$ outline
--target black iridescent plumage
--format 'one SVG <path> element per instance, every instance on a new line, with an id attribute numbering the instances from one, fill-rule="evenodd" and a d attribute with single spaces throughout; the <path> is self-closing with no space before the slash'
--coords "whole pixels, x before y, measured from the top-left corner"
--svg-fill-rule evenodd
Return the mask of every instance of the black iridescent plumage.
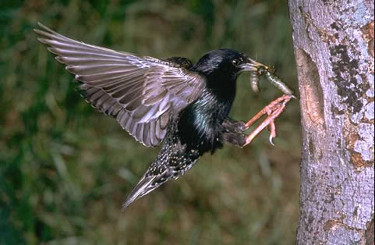
<path id="1" fill-rule="evenodd" d="M 243 71 L 256 71 L 252 60 L 243 54 L 230 49 L 218 49 L 205 54 L 194 66 L 188 59 L 180 57 L 174 57 L 162 60 L 150 57 L 140 57 L 129 53 L 119 52 L 87 44 L 70 39 L 55 32 L 40 24 L 41 30 L 35 30 L 41 42 L 47 45 L 49 51 L 55 54 L 58 61 L 66 65 L 66 69 L 75 75 L 76 80 L 83 82 L 80 86 L 88 102 L 101 111 L 112 116 L 137 140 L 147 146 L 158 146 L 162 141 L 162 148 L 156 159 L 151 165 L 124 203 L 124 208 L 137 199 L 145 195 L 170 179 L 176 179 L 193 166 L 201 155 L 207 152 L 212 153 L 226 143 L 243 146 L 246 140 L 244 133 L 245 123 L 232 120 L 228 117 L 236 92 L 236 78 Z"/>

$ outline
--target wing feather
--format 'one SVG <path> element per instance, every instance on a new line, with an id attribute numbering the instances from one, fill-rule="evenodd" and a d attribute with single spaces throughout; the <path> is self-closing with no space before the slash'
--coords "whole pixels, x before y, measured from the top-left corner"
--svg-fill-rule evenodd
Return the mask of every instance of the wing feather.
<path id="1" fill-rule="evenodd" d="M 67 70 L 75 75 L 75 79 L 81 82 L 80 88 L 87 102 L 101 111 L 116 118 L 119 124 L 137 140 L 147 146 L 156 146 L 164 139 L 168 124 L 172 117 L 194 101 L 200 96 L 205 83 L 204 78 L 198 74 L 187 70 L 186 64 L 178 64 L 171 61 L 181 59 L 177 57 L 171 60 L 162 60 L 151 57 L 139 57 L 130 53 L 116 51 L 88 44 L 71 39 L 55 32 L 39 23 L 40 29 L 34 30 L 39 36 L 38 40 L 48 46 L 47 50 L 56 55 L 56 60 L 65 65 Z M 181 58 L 185 63 L 187 59 Z"/>

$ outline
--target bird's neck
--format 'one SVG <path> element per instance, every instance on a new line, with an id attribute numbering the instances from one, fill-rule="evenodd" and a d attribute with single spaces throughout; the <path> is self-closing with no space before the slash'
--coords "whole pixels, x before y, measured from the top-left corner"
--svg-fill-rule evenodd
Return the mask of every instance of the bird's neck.
<path id="1" fill-rule="evenodd" d="M 228 73 L 230 74 L 223 73 L 219 73 L 221 74 L 212 74 L 207 77 L 206 82 L 206 86 L 210 93 L 218 100 L 222 100 L 224 101 L 229 100 L 233 102 L 236 90 L 236 82 L 237 76 L 236 74 Z"/>

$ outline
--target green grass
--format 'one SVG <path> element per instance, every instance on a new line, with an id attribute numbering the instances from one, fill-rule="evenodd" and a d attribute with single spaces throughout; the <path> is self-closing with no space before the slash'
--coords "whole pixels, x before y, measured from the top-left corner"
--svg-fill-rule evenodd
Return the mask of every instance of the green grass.
<path id="1" fill-rule="evenodd" d="M 297 88 L 290 26 L 285 1 L 277 0 L 271 1 L 101 1 L 99 5 L 93 1 L 6 1 L 0 4 L 0 244 L 236 244 L 293 244 L 298 216 L 300 142 L 299 110 L 297 101 L 291 101 L 287 110 L 277 121 L 278 133 L 275 148 L 268 144 L 268 136 L 265 132 L 249 146 L 243 149 L 227 146 L 213 155 L 205 155 L 196 166 L 177 181 L 172 181 L 129 207 L 125 213 L 121 213 L 121 203 L 157 154 L 158 149 L 145 148 L 130 136 L 112 119 L 97 112 L 84 102 L 77 93 L 73 77 L 63 69 L 37 40 L 32 30 L 40 22 L 74 39 L 119 50 L 158 57 L 185 56 L 195 61 L 207 51 L 222 47 L 237 49 L 264 63 L 276 65 L 278 75 L 293 89 Z M 238 82 L 238 94 L 232 112 L 232 118 L 245 120 L 281 93 L 265 82 L 260 85 L 261 93 L 255 96 L 251 90 L 247 75 L 242 75 Z"/>

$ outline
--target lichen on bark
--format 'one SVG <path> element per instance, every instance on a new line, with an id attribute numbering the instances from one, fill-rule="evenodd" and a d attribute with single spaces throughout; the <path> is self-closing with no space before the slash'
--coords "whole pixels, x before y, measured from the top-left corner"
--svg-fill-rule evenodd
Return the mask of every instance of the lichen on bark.
<path id="1" fill-rule="evenodd" d="M 301 173 L 300 220 L 297 237 L 297 244 L 365 244 L 368 225 L 373 219 L 374 215 L 374 70 L 373 50 L 374 36 L 373 28 L 374 24 L 374 6 L 367 1 L 323 1 L 297 0 L 289 2 L 290 16 L 293 29 L 293 37 L 301 98 L 301 108 L 303 132 Z"/>

